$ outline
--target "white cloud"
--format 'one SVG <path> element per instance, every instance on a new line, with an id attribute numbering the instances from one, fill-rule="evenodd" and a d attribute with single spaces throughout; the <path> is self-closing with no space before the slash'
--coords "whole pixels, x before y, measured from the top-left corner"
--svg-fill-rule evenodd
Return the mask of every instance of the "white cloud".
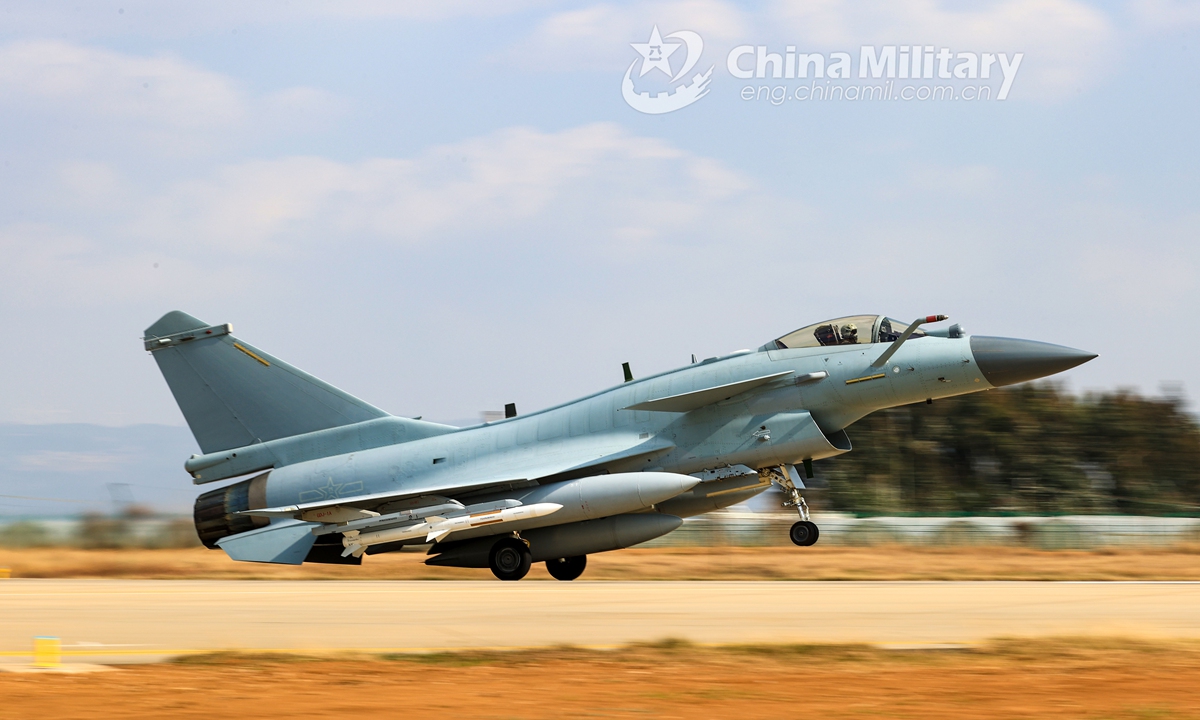
<path id="1" fill-rule="evenodd" d="M 547 0 L 445 0 L 435 3 L 418 0 L 352 0 L 345 2 L 330 3 L 323 0 L 305 0 L 287 3 L 287 15 L 304 17 L 385 18 L 440 19 L 458 17 L 489 17 L 506 14 L 549 4 Z M 282 13 L 272 12 L 268 9 L 247 10 L 245 3 L 231 2 L 226 5 L 232 13 L 242 12 L 248 15 L 262 17 L 270 21 L 278 21 Z"/>
<path id="2" fill-rule="evenodd" d="M 715 58 L 713 46 L 742 39 L 750 25 L 748 16 L 735 5 L 719 0 L 678 0 L 629 5 L 600 4 L 552 15 L 541 22 L 529 37 L 511 51 L 512 57 L 521 64 L 540 69 L 563 71 L 581 68 L 609 69 L 627 64 L 633 57 L 629 42 L 644 42 L 656 23 L 664 34 L 683 29 L 699 32 L 706 42 L 706 54 Z"/>
<path id="3" fill-rule="evenodd" d="M 1100 10 L 1077 0 L 1000 0 L 996 2 L 953 4 L 938 0 L 778 0 L 768 12 L 772 26 L 786 32 L 799 43 L 814 48 L 853 50 L 864 44 L 924 44 L 950 48 L 955 51 L 1026 53 L 1013 97 L 1028 93 L 1049 99 L 1067 90 L 1100 82 L 1100 69 L 1105 66 L 1106 56 L 1116 51 L 1117 34 L 1109 17 Z"/>
<path id="4" fill-rule="evenodd" d="M 242 254 L 350 240 L 406 245 L 492 236 L 527 226 L 575 227 L 574 236 L 604 242 L 621 236 L 660 240 L 694 231 L 703 242 L 704 228 L 749 201 L 750 180 L 716 162 L 684 152 L 662 141 L 635 136 L 610 123 L 597 123 L 550 134 L 527 128 L 512 128 L 457 143 L 437 146 L 413 158 L 376 158 L 350 164 L 317 157 L 293 157 L 242 163 L 222 168 L 209 177 L 179 183 L 147 203 L 148 210 L 136 212 L 130 230 L 143 238 L 168 237 L 195 246 Z M 518 243 L 538 242 L 530 237 L 513 239 Z"/>
<path id="5" fill-rule="evenodd" d="M 233 78 L 207 70 L 171 54 L 139 55 L 51 40 L 20 41 L 0 47 L 0 111 L 14 123 L 34 123 L 40 128 L 51 128 L 57 142 L 78 142 L 89 156 L 98 148 L 126 147 L 140 150 L 149 146 L 171 157 L 201 155 L 216 147 L 229 147 L 269 130 L 273 135 L 321 128 L 344 111 L 347 103 L 326 92 L 308 87 L 289 87 L 257 97 L 245 92 Z"/>
<path id="6" fill-rule="evenodd" d="M 62 165 L 38 192 L 55 202 L 35 211 L 38 222 L 11 222 L 0 229 L 0 304 L 15 335 L 36 338 L 36 357 L 18 347 L 0 348 L 0 363 L 13 375 L 57 379 L 12 393 L 5 417 L 49 420 L 167 417 L 176 422 L 177 412 L 141 354 L 135 331 L 169 308 L 181 308 L 203 317 L 243 322 L 256 316 L 282 328 L 304 316 L 333 322 L 345 312 L 388 324 L 407 340 L 375 357 L 397 359 L 417 378 L 433 356 L 417 349 L 451 335 L 485 336 L 499 348 L 537 336 L 593 302 L 603 308 L 554 333 L 559 343 L 599 342 L 593 322 L 606 322 L 608 337 L 661 296 L 745 292 L 747 251 L 753 263 L 771 255 L 803 202 L 770 207 L 768 190 L 721 163 L 604 122 L 555 132 L 513 127 L 407 156 L 344 162 L 313 156 L 239 162 L 208 171 L 181 165 L 176 177 L 157 183 L 125 168 L 91 162 Z M 370 384 L 372 399 L 394 408 L 459 407 L 412 388 L 400 399 Z M 106 328 L 86 349 L 96 360 L 80 372 L 76 329 Z M 255 333 L 264 346 L 290 356 L 284 336 Z M 487 376 L 472 373 L 473 389 L 456 388 L 465 399 L 487 385 Z M 311 353 L 296 355 L 311 372 L 327 374 Z M 395 308 L 409 308 L 402 318 L 388 317 Z M 569 378 L 562 364 L 549 369 Z M 804 240 L 792 236 L 788 251 Z"/>
<path id="7" fill-rule="evenodd" d="M 103 298 L 105 303 L 126 303 L 190 292 L 213 293 L 289 282 L 271 258 L 287 257 L 302 267 L 331 250 L 360 248 L 385 258 L 391 249 L 423 248 L 453 253 L 460 249 L 564 252 L 574 257 L 641 258 L 703 253 L 739 234 L 753 235 L 761 246 L 781 237 L 774 225 L 804 211 L 801 203 L 767 213 L 755 182 L 716 161 L 688 153 L 664 141 L 636 136 L 611 123 L 596 123 L 554 133 L 519 127 L 436 147 L 412 157 L 345 162 L 310 156 L 240 162 L 157 186 L 102 162 L 66 163 L 42 193 L 54 195 L 54 205 L 36 222 L 14 222 L 0 228 L 0 304 L 16 309 L 35 304 L 62 306 Z"/>
<path id="8" fill-rule="evenodd" d="M 10 313 L 37 313 L 52 307 L 91 307 L 98 303 L 112 306 L 153 297 L 169 296 L 181 288 L 203 286 L 207 292 L 222 292 L 246 287 L 254 278 L 247 268 L 193 260 L 187 247 L 172 247 L 161 239 L 156 242 L 130 243 L 120 232 L 121 217 L 101 217 L 87 228 L 69 229 L 46 222 L 13 224 L 0 228 L 0 305 Z M 84 195 L 77 206 L 63 202 L 63 211 L 87 211 L 92 198 Z"/>
<path id="9" fill-rule="evenodd" d="M 0 96 L 7 105 L 23 102 L 56 108 L 69 108 L 97 118 L 145 121 L 163 129 L 188 130 L 228 127 L 242 120 L 246 112 L 245 99 L 228 78 L 202 69 L 171 56 L 142 57 L 55 41 L 24 41 L 0 47 Z"/>
<path id="10" fill-rule="evenodd" d="M 348 20 L 353 21 L 403 20 L 425 22 L 470 17 L 498 17 L 550 4 L 545 0 L 443 0 L 439 2 L 424 2 L 416 0 L 342 0 L 335 2 L 320 0 L 265 0 L 261 2 L 241 2 L 234 0 L 215 0 L 204 3 L 188 3 L 146 0 L 124 0 L 119 3 L 11 3 L 5 16 L 5 30 L 28 35 L 49 35 L 79 39 L 127 35 L 162 38 L 193 37 L 199 34 L 228 34 L 240 28 Z"/>

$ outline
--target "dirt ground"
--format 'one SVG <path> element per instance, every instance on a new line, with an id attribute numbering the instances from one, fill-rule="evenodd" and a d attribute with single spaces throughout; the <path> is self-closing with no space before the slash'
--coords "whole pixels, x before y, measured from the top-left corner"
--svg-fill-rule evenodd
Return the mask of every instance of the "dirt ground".
<path id="1" fill-rule="evenodd" d="M 633 549 L 589 556 L 585 580 L 1200 580 L 1200 545 L 1157 549 L 1138 548 L 1083 551 L 1048 551 L 1002 546 L 920 547 L 894 545 L 861 547 L 725 547 Z M 297 567 L 233 562 L 220 550 L 120 550 L 16 549 L 0 548 L 0 568 L 11 568 L 12 577 L 204 579 L 235 578 L 288 579 L 489 579 L 489 570 L 430 567 L 423 565 L 424 555 L 417 553 L 393 553 L 366 557 L 362 566 L 305 565 Z M 551 580 L 541 563 L 530 572 L 530 580 Z"/>
<path id="2" fill-rule="evenodd" d="M 1045 718 L 1200 718 L 1200 646 L 1139 644 L 1125 641 L 1050 640 L 1046 641 L 1003 641 L 975 650 L 896 651 L 857 646 L 709 648 L 667 643 L 605 652 L 563 649 L 536 652 L 328 659 L 269 656 L 205 656 L 178 663 L 135 666 L 89 675 L 0 675 L 0 718 L 198 718 L 257 717 L 289 718 L 400 717 L 557 718 L 566 717 L 749 718 Z"/>

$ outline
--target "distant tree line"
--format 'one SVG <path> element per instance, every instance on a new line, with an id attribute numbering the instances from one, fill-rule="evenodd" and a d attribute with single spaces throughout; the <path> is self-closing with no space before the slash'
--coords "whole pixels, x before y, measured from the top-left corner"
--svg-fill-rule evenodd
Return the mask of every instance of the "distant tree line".
<path id="1" fill-rule="evenodd" d="M 1179 396 L 1145 397 L 1126 391 L 1075 396 L 1052 384 L 1031 384 L 876 412 L 846 429 L 854 446 L 853 452 L 817 463 L 818 484 L 826 485 L 814 498 L 825 508 L 862 513 L 969 514 L 1024 513 L 1200 515 L 1200 427 Z"/>
<path id="2" fill-rule="evenodd" d="M 200 545 L 192 519 L 158 515 L 149 509 L 131 504 L 116 514 L 108 515 L 92 512 L 83 514 L 63 532 L 61 527 L 53 529 L 46 523 L 33 520 L 24 520 L 0 524 L 0 547 L 38 548 L 43 547 L 67 547 L 89 549 L 143 548 L 149 549 L 194 547 Z"/>

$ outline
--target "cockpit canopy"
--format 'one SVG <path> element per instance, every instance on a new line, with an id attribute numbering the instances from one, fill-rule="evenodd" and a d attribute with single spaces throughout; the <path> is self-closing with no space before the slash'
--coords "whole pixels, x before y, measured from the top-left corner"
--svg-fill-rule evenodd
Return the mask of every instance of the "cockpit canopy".
<path id="1" fill-rule="evenodd" d="M 889 343 L 897 339 L 908 328 L 910 324 L 880 315 L 859 315 L 845 317 L 807 326 L 783 336 L 766 345 L 764 349 L 780 349 L 875 343 Z M 910 339 L 923 337 L 924 333 L 918 330 L 911 335 Z"/>

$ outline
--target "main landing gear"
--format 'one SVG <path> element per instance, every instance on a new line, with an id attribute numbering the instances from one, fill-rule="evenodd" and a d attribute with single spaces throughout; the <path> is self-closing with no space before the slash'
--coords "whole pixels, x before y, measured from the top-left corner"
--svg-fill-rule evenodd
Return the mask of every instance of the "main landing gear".
<path id="1" fill-rule="evenodd" d="M 794 467 L 785 466 L 761 469 L 760 474 L 765 474 L 769 480 L 778 485 L 784 493 L 789 495 L 790 499 L 783 503 L 783 507 L 795 507 L 801 519 L 792 525 L 789 532 L 789 538 L 796 546 L 810 546 L 816 543 L 819 537 L 819 527 L 811 521 L 807 505 L 796 485 L 797 480 L 803 489 L 803 483 L 796 472 Z"/>
<path id="2" fill-rule="evenodd" d="M 506 581 L 514 581 L 522 579 L 530 570 L 532 563 L 532 557 L 528 546 L 522 539 L 515 537 L 506 537 L 497 541 L 492 547 L 489 554 L 489 566 L 493 573 L 498 579 Z"/>
<path id="3" fill-rule="evenodd" d="M 587 562 L 587 558 L 585 554 L 579 556 L 547 560 L 546 567 L 550 575 L 556 579 L 562 581 L 571 581 L 578 578 L 584 572 Z"/>
<path id="4" fill-rule="evenodd" d="M 498 579 L 506 581 L 515 581 L 524 578 L 531 568 L 532 558 L 528 543 L 516 535 L 501 538 L 494 543 L 489 554 L 489 567 Z M 586 568 L 587 560 L 586 554 L 572 557 L 551 559 L 546 561 L 546 567 L 551 576 L 560 581 L 571 581 L 580 577 Z"/>

